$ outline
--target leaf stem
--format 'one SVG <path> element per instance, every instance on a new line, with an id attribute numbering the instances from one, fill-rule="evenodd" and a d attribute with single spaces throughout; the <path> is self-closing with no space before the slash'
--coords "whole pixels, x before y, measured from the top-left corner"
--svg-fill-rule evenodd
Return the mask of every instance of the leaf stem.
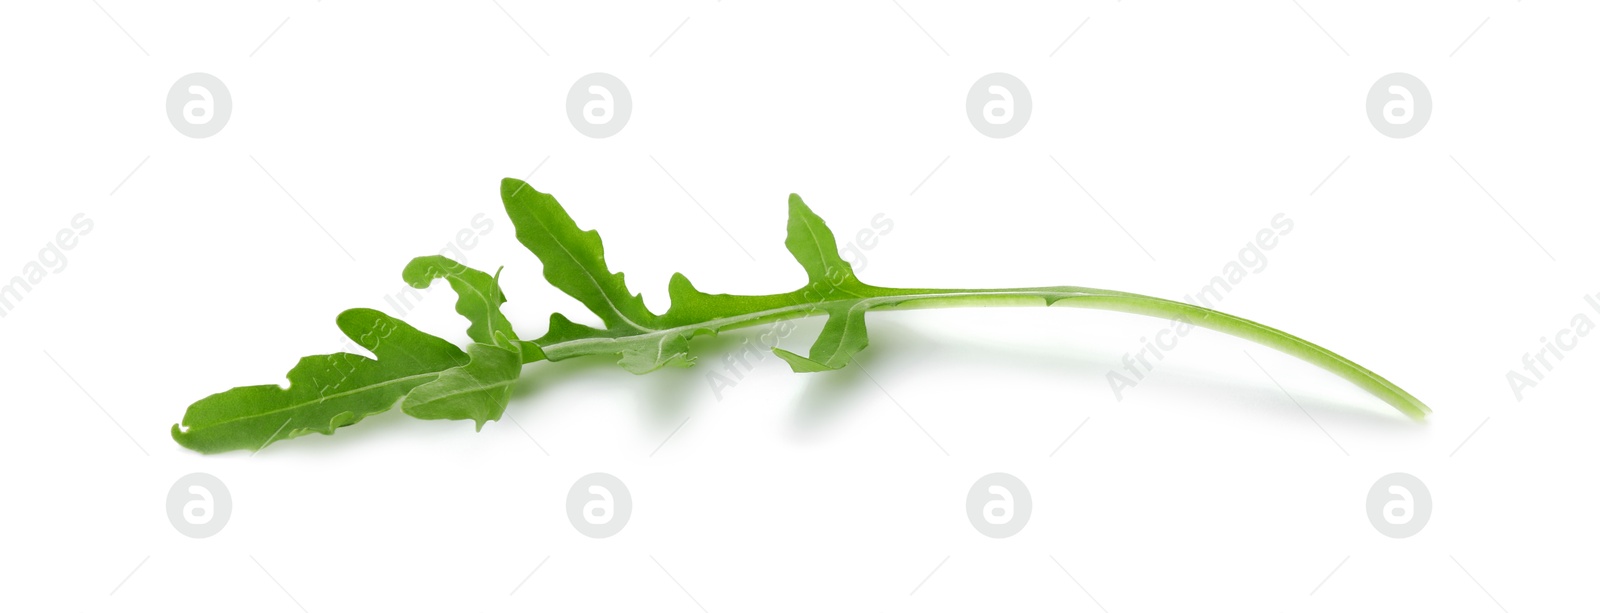
<path id="1" fill-rule="evenodd" d="M 528 353 L 532 362 L 542 356 L 553 361 L 581 355 L 605 353 L 608 345 L 618 346 L 650 337 L 693 336 L 793 319 L 827 314 L 837 309 L 890 310 L 925 308 L 1044 306 L 1062 306 L 1107 310 L 1148 316 L 1177 321 L 1239 337 L 1296 357 L 1337 375 L 1381 399 L 1413 419 L 1422 420 L 1432 409 L 1393 383 L 1354 362 L 1320 346 L 1276 328 L 1200 306 L 1133 293 L 1069 286 L 995 289 L 909 289 L 885 288 L 861 284 L 853 287 L 849 296 L 834 295 L 820 301 L 777 301 L 778 296 L 706 296 L 710 298 L 777 303 L 769 308 L 687 323 L 673 327 L 615 338 L 585 338 L 548 344 Z"/>

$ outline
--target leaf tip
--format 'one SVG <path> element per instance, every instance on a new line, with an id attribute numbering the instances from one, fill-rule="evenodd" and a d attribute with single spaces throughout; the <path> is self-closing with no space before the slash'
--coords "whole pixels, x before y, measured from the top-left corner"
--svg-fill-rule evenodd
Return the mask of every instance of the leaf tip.
<path id="1" fill-rule="evenodd" d="M 381 313 L 373 309 L 360 307 L 345 310 L 339 313 L 336 318 L 336 325 L 343 330 L 348 331 L 359 327 L 366 324 L 377 317 L 384 317 Z"/>
<path id="2" fill-rule="evenodd" d="M 788 204 L 791 216 L 802 212 L 811 213 L 811 210 L 797 193 L 791 193 L 788 198 Z"/>
<path id="3" fill-rule="evenodd" d="M 791 368 L 793 372 L 802 373 L 822 372 L 841 369 L 844 365 L 836 366 L 831 366 L 794 353 L 781 348 L 773 347 L 772 352 L 787 363 Z"/>
<path id="4" fill-rule="evenodd" d="M 690 290 L 694 289 L 692 284 L 688 278 L 682 272 L 674 272 L 670 278 L 668 284 L 669 290 L 675 287 L 679 287 Z"/>
<path id="5" fill-rule="evenodd" d="M 501 187 L 501 193 L 503 198 L 508 200 L 512 197 L 517 195 L 524 190 L 536 191 L 526 182 L 520 179 L 508 177 L 502 180 Z"/>
<path id="6" fill-rule="evenodd" d="M 409 285 L 418 289 L 425 289 L 437 278 L 442 275 L 445 263 L 460 265 L 440 255 L 414 257 L 402 271 L 402 279 Z"/>

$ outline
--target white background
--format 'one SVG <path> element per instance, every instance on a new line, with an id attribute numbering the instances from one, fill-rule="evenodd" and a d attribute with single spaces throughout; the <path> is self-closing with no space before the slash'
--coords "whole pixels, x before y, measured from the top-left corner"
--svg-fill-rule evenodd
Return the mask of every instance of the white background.
<path id="1" fill-rule="evenodd" d="M 1597 9 L 1581 2 L 1336 3 L 1319 0 L 1216 3 L 653 2 L 649 3 L 143 3 L 103 1 L 8 4 L 1 11 L 0 282 L 20 273 L 78 212 L 95 223 L 67 259 L 0 321 L 5 512 L 0 598 L 16 610 L 993 610 L 1563 610 L 1594 608 L 1597 339 L 1587 336 L 1519 403 L 1505 376 L 1581 313 L 1600 321 L 1582 297 L 1596 293 Z M 1075 284 L 1179 298 L 1200 288 L 1279 212 L 1296 226 L 1219 307 L 1317 341 L 1391 378 L 1436 409 L 1419 425 L 1332 375 L 1244 341 L 1197 331 L 1119 402 L 1104 377 L 1166 323 L 1130 315 L 1063 309 L 874 313 L 862 370 L 799 376 L 770 358 L 718 400 L 705 378 L 747 334 L 698 343 L 700 366 L 636 377 L 601 360 L 532 365 L 506 419 L 475 433 L 468 423 L 414 421 L 393 410 L 331 436 L 284 441 L 256 454 L 196 455 L 166 434 L 194 399 L 237 385 L 277 382 L 300 355 L 339 351 L 338 310 L 386 305 L 409 258 L 441 250 L 480 213 L 494 223 L 465 261 L 503 274 L 518 331 L 533 338 L 553 310 L 589 321 L 579 305 L 548 287 L 499 208 L 498 180 L 527 176 L 604 236 L 610 263 L 659 311 L 669 274 L 682 270 L 704 291 L 785 292 L 804 278 L 782 246 L 786 195 L 797 191 L 844 237 L 882 213 L 894 221 L 861 274 L 871 284 L 964 287 Z M 608 540 L 582 537 L 564 517 L 566 489 L 591 471 L 622 478 L 636 504 L 629 525 Z M 1034 496 L 1033 519 L 1013 538 L 985 538 L 965 518 L 966 489 L 989 472 L 1016 474 Z M 632 120 L 613 138 L 585 138 L 566 119 L 566 90 L 591 71 L 617 75 L 633 94 Z M 991 71 L 1016 75 L 1032 92 L 1033 118 L 1014 138 L 985 138 L 966 119 L 966 90 Z M 217 475 L 234 498 L 230 523 L 206 540 L 181 536 L 166 519 L 167 488 L 191 471 Z M 1367 488 L 1392 471 L 1420 477 L 1434 498 L 1431 522 L 1406 540 L 1379 535 L 1365 515 Z M 1433 94 L 1433 117 L 1416 137 L 1386 138 L 1365 117 L 1367 89 L 1393 71 L 1417 75 Z M 167 89 L 193 71 L 221 78 L 233 96 L 232 120 L 210 139 L 183 137 L 165 117 Z M 464 342 L 448 290 L 434 289 L 408 321 Z M 816 321 L 783 343 L 804 350 Z"/>

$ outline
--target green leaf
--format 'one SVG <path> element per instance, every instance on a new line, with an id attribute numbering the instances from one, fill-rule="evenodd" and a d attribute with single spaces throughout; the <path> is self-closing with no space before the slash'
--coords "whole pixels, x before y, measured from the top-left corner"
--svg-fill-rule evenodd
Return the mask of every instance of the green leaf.
<path id="1" fill-rule="evenodd" d="M 439 377 L 412 390 L 403 400 L 402 409 L 406 414 L 422 419 L 472 419 L 480 431 L 486 421 L 497 420 L 501 417 L 509 401 L 513 387 L 520 376 L 523 362 L 519 352 L 505 349 L 500 346 L 475 343 L 466 348 L 471 362 L 443 372 Z"/>
<path id="2" fill-rule="evenodd" d="M 824 221 L 813 212 L 798 195 L 790 194 L 788 234 L 785 244 L 806 271 L 810 282 L 805 289 L 804 297 L 829 316 L 811 350 L 809 357 L 803 357 L 778 347 L 772 350 L 796 372 L 818 372 L 843 368 L 855 354 L 868 346 L 864 314 L 871 303 L 864 300 L 870 295 L 881 294 L 881 289 L 865 285 L 857 279 L 851 266 L 840 254 L 833 234 Z"/>
<path id="3" fill-rule="evenodd" d="M 397 319 L 370 309 L 352 309 L 338 316 L 338 325 L 354 343 L 372 352 L 376 359 L 348 353 L 305 357 L 289 372 L 289 388 L 272 385 L 241 387 L 209 397 L 189 407 L 182 424 L 173 426 L 172 435 L 181 445 L 207 453 L 242 449 L 257 450 L 272 442 L 313 432 L 329 433 L 400 403 L 404 412 L 417 418 L 471 420 L 479 427 L 502 416 L 523 363 L 522 344 L 499 308 L 505 301 L 496 278 L 438 255 L 414 259 L 401 275 L 411 285 L 425 289 L 434 279 L 446 278 L 457 294 L 456 310 L 470 321 L 468 335 L 476 341 L 463 351 L 447 341 L 422 332 Z"/>
<path id="4" fill-rule="evenodd" d="M 602 241 L 596 231 L 581 231 L 554 198 L 514 179 L 505 179 L 502 184 L 502 193 L 508 214 L 515 225 L 517 238 L 544 263 L 544 277 L 554 286 L 581 302 L 600 318 L 608 330 L 638 332 L 653 329 L 656 317 L 648 311 L 641 297 L 628 291 L 622 273 L 610 273 L 604 260 Z"/>
<path id="5" fill-rule="evenodd" d="M 446 257 L 435 255 L 415 258 L 404 269 L 402 276 L 407 283 L 419 289 L 425 289 L 436 279 L 445 278 L 457 295 L 456 311 L 470 321 L 468 336 L 478 343 L 496 345 L 505 342 L 501 347 L 508 350 L 517 350 L 516 333 L 500 309 L 506 301 L 498 281 L 499 272 L 493 278 L 485 273 L 468 267 Z"/>
<path id="6" fill-rule="evenodd" d="M 527 344 L 552 361 L 587 355 L 621 355 L 619 363 L 632 372 L 645 372 L 669 363 L 690 364 L 689 340 L 696 336 L 793 318 L 826 315 L 828 319 L 806 357 L 777 347 L 773 351 L 797 372 L 837 371 L 867 347 L 866 314 L 869 310 L 942 307 L 1065 306 L 1110 310 L 1187 321 L 1194 325 L 1242 337 L 1311 362 L 1354 383 L 1411 416 L 1419 419 L 1430 411 L 1424 404 L 1387 380 L 1341 356 L 1293 335 L 1238 317 L 1184 303 L 1131 293 L 1069 286 L 998 289 L 910 289 L 879 287 L 862 283 L 839 253 L 832 231 L 798 196 L 790 195 L 787 246 L 806 273 L 807 285 L 791 292 L 762 296 L 708 294 L 695 289 L 684 275 L 674 275 L 669 284 L 670 309 L 657 317 L 606 266 L 597 232 L 580 230 L 555 199 L 511 178 L 502 183 L 502 194 L 520 240 L 542 260 L 552 283 L 595 311 L 608 326 L 603 330 L 577 324 L 559 315 L 552 317 L 549 333 Z"/>
<path id="7" fill-rule="evenodd" d="M 671 333 L 658 316 L 648 310 L 641 297 L 627 289 L 623 273 L 612 273 L 605 262 L 601 238 L 597 232 L 581 230 L 553 197 L 515 179 L 506 179 L 502 184 L 502 194 L 507 212 L 516 228 L 516 236 L 544 264 L 544 276 L 554 286 L 581 302 L 605 324 L 604 330 L 578 324 L 559 314 L 553 314 L 548 332 L 532 344 L 541 348 L 565 342 L 590 341 L 604 347 L 590 353 L 620 355 L 619 363 L 633 373 L 646 373 L 667 365 L 691 365 L 686 343 L 693 332 Z M 543 352 L 551 360 L 563 359 L 560 354 L 553 356 Z"/>
<path id="8" fill-rule="evenodd" d="M 773 352 L 781 358 L 796 372 L 817 372 L 840 369 L 849 364 L 849 360 L 868 345 L 866 329 L 864 303 L 859 302 L 853 305 L 836 306 L 829 309 L 829 317 L 810 351 L 809 357 L 803 357 L 781 348 L 774 348 Z"/>
<path id="9" fill-rule="evenodd" d="M 605 262 L 599 233 L 580 229 L 555 198 L 513 178 L 504 180 L 501 192 L 520 241 L 544 263 L 546 280 L 590 308 L 606 325 L 605 330 L 580 325 L 559 314 L 553 315 L 548 333 L 533 342 L 552 361 L 580 355 L 620 355 L 619 364 L 633 373 L 646 373 L 667 365 L 692 365 L 688 342 L 696 335 L 713 333 L 744 322 L 749 314 L 813 304 L 816 312 L 834 313 L 809 361 L 782 350 L 778 354 L 805 371 L 837 369 L 848 363 L 848 357 L 866 346 L 863 313 L 830 301 L 864 298 L 879 290 L 859 282 L 849 264 L 840 256 L 834 235 L 797 195 L 790 195 L 789 234 L 785 244 L 807 274 L 808 284 L 790 293 L 770 296 L 711 295 L 700 292 L 681 274 L 675 275 L 669 285 L 670 308 L 659 316 L 646 309 L 641 297 L 628 291 L 621 273 L 612 273 Z"/>
<path id="10" fill-rule="evenodd" d="M 184 447 L 208 453 L 235 450 L 258 450 L 269 443 L 314 432 L 331 435 L 337 428 L 356 423 L 367 416 L 387 410 L 414 388 L 436 379 L 440 373 L 468 364 L 468 355 L 447 341 L 419 331 L 404 322 L 372 309 L 352 309 L 338 315 L 338 327 L 356 344 L 372 352 L 377 359 L 348 353 L 304 357 L 287 375 L 291 386 L 265 385 L 240 387 L 204 398 L 189 407 L 180 425 L 172 426 L 172 437 Z"/>
<path id="11" fill-rule="evenodd" d="M 811 210 L 796 193 L 789 196 L 789 218 L 785 245 L 807 273 L 809 289 L 814 289 L 824 296 L 838 294 L 850 294 L 849 290 L 860 284 L 850 264 L 842 258 L 833 234 L 824 221 Z"/>
<path id="12" fill-rule="evenodd" d="M 768 295 L 711 294 L 698 290 L 683 274 L 674 274 L 668 284 L 669 309 L 658 315 L 648 310 L 640 296 L 628 290 L 623 275 L 609 270 L 598 232 L 581 230 L 554 198 L 514 179 L 505 179 L 500 190 L 518 239 L 542 261 L 546 280 L 591 310 L 603 324 L 598 328 L 577 323 L 557 312 L 551 315 L 547 332 L 535 340 L 519 339 L 500 309 L 505 301 L 497 278 L 437 255 L 415 259 L 402 273 L 406 281 L 419 289 L 444 278 L 457 293 L 456 311 L 469 320 L 468 335 L 474 342 L 465 351 L 382 313 L 361 308 L 344 312 L 337 322 L 348 337 L 374 354 L 375 359 L 347 353 L 305 357 L 289 372 L 290 387 L 267 385 L 236 388 L 195 402 L 171 434 L 181 445 L 207 453 L 260 448 L 272 442 L 313 432 L 329 433 L 400 403 L 404 412 L 416 418 L 470 420 L 479 428 L 503 415 L 524 363 L 596 355 L 615 356 L 627 370 L 642 374 L 666 365 L 692 365 L 690 341 L 697 336 L 803 317 L 828 317 L 806 357 L 780 348 L 773 351 L 798 372 L 840 370 L 868 345 L 866 313 L 873 310 L 945 307 L 1064 306 L 1108 310 L 1175 320 L 1244 338 L 1310 362 L 1353 383 L 1414 418 L 1422 419 L 1431 409 L 1403 389 L 1350 360 L 1291 334 L 1239 317 L 1190 304 L 1124 292 L 1069 286 L 992 289 L 909 289 L 864 284 L 840 254 L 833 232 L 798 196 L 790 195 L 786 246 L 805 273 L 806 283 L 793 291 Z"/>

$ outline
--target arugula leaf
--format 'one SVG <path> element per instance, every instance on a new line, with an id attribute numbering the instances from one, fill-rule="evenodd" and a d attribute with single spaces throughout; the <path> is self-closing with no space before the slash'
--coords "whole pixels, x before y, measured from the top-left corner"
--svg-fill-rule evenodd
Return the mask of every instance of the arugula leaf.
<path id="1" fill-rule="evenodd" d="M 807 274 L 808 285 L 788 293 L 768 296 L 709 295 L 699 291 L 680 273 L 669 282 L 670 308 L 660 316 L 649 311 L 640 296 L 627 290 L 622 273 L 612 273 L 606 264 L 598 232 L 581 230 L 553 197 L 515 179 L 506 179 L 501 185 L 507 211 L 517 229 L 517 237 L 544 263 L 546 280 L 587 306 L 608 326 L 603 330 L 576 324 L 560 314 L 553 314 L 548 334 L 532 342 L 551 361 L 582 355 L 619 354 L 619 364 L 633 373 L 645 373 L 667 365 L 692 365 L 688 341 L 695 336 L 762 322 L 751 314 L 770 312 L 776 316 L 792 316 L 810 312 L 826 312 L 831 317 L 809 359 L 779 349 L 778 354 L 801 372 L 843 368 L 850 356 L 866 346 L 863 309 L 854 309 L 852 300 L 880 294 L 883 290 L 862 284 L 839 252 L 833 234 L 797 195 L 790 195 L 788 234 L 785 244 Z"/>
<path id="2" fill-rule="evenodd" d="M 602 242 L 597 232 L 580 230 L 562 207 L 549 195 L 535 190 L 522 181 L 507 178 L 502 184 L 502 192 L 519 240 L 544 263 L 544 276 L 551 284 L 584 304 L 604 322 L 608 331 L 637 332 L 652 329 L 658 318 L 647 309 L 641 296 L 629 293 L 622 273 L 611 273 L 605 263 Z M 514 208 L 512 202 L 523 203 Z"/>
<path id="3" fill-rule="evenodd" d="M 865 317 L 867 303 L 859 302 L 851 305 L 835 306 L 827 309 L 829 317 L 810 351 L 810 357 L 803 357 L 781 348 L 773 348 L 774 354 L 781 358 L 796 372 L 818 372 L 843 368 L 855 354 L 868 346 Z"/>
<path id="4" fill-rule="evenodd" d="M 456 310 L 470 321 L 469 334 L 475 341 L 464 351 L 449 342 L 420 331 L 398 319 L 371 309 L 351 309 L 338 316 L 338 326 L 353 342 L 373 353 L 376 359 L 349 353 L 303 357 L 288 375 L 290 386 L 264 385 L 237 388 L 208 397 L 188 407 L 181 425 L 172 426 L 172 437 L 183 446 L 206 453 L 234 450 L 258 450 L 273 442 L 314 432 L 326 434 L 401 403 L 403 412 L 422 419 L 473 420 L 480 430 L 486 420 L 499 419 L 508 403 L 511 389 L 521 373 L 522 345 L 499 308 L 505 301 L 496 278 L 438 255 L 415 259 L 402 273 L 407 282 L 421 289 L 437 278 L 446 278 L 457 293 Z"/>
<path id="5" fill-rule="evenodd" d="M 499 420 L 509 402 L 511 391 L 521 374 L 523 345 L 500 308 L 506 301 L 501 289 L 498 270 L 493 277 L 442 256 L 425 256 L 414 259 L 404 270 L 402 276 L 409 284 L 420 289 L 440 278 L 446 279 L 457 295 L 456 311 L 469 320 L 468 334 L 475 342 L 466 348 L 471 362 L 442 372 L 438 378 L 415 388 L 404 398 L 402 409 L 406 414 L 422 419 L 472 419 L 480 431 L 487 420 Z"/>
<path id="6" fill-rule="evenodd" d="M 862 285 L 856 277 L 852 266 L 842 258 L 833 234 L 824 221 L 811 210 L 797 194 L 790 194 L 788 203 L 789 215 L 785 245 L 807 273 L 808 288 L 817 293 L 818 299 L 834 295 L 859 295 L 849 291 Z"/>
<path id="7" fill-rule="evenodd" d="M 843 369 L 854 355 L 867 347 L 866 311 L 932 307 L 1065 306 L 1109 310 L 1189 321 L 1195 325 L 1248 339 L 1317 365 L 1361 387 L 1413 418 L 1420 419 L 1431 411 L 1425 404 L 1380 376 L 1339 355 L 1291 334 L 1248 320 L 1190 304 L 1131 293 L 1072 286 L 995 289 L 913 289 L 878 287 L 861 282 L 839 254 L 832 232 L 795 194 L 790 196 L 787 247 L 807 273 L 808 285 L 787 293 L 759 296 L 708 294 L 696 290 L 683 274 L 674 275 L 669 283 L 670 308 L 657 317 L 606 267 L 598 233 L 580 230 L 555 199 L 514 178 L 502 182 L 503 200 L 520 238 L 546 265 L 546 279 L 596 312 L 607 324 L 605 331 L 583 326 L 554 314 L 548 334 L 528 343 L 552 361 L 587 355 L 621 355 L 620 365 L 637 374 L 665 365 L 690 363 L 689 340 L 698 335 L 820 314 L 829 317 L 806 357 L 776 347 L 772 350 L 798 373 Z M 626 311 L 627 325 L 618 325 L 617 310 Z"/>
<path id="8" fill-rule="evenodd" d="M 328 433 L 399 403 L 406 414 L 423 419 L 472 420 L 478 429 L 503 415 L 524 363 L 597 355 L 612 356 L 628 371 L 642 374 L 668 365 L 691 366 L 690 341 L 697 336 L 803 317 L 828 317 L 806 357 L 775 347 L 774 352 L 799 373 L 841 369 L 868 346 L 867 311 L 938 307 L 1065 306 L 1108 310 L 1178 320 L 1244 338 L 1310 362 L 1353 383 L 1417 420 L 1431 409 L 1398 386 L 1351 361 L 1313 343 L 1265 325 L 1195 305 L 1124 292 L 1069 286 L 992 289 L 911 289 L 874 286 L 862 282 L 841 255 L 831 230 L 797 195 L 790 195 L 786 246 L 806 274 L 806 285 L 789 292 L 767 295 L 708 294 L 697 289 L 682 273 L 673 275 L 668 284 L 669 309 L 659 315 L 648 310 L 641 296 L 628 290 L 623 273 L 610 271 L 598 232 L 581 230 L 554 197 L 513 178 L 501 184 L 502 198 L 519 240 L 543 263 L 545 279 L 595 313 L 603 327 L 583 325 L 554 312 L 545 335 L 533 340 L 520 339 L 500 309 L 505 302 L 498 278 L 437 255 L 414 259 L 402 273 L 408 283 L 421 289 L 442 278 L 457 292 L 456 311 L 469 320 L 468 336 L 474 341 L 464 350 L 374 310 L 356 309 L 340 314 L 338 325 L 351 339 L 374 354 L 376 359 L 345 353 L 306 357 L 289 373 L 290 387 L 268 385 L 236 388 L 195 402 L 171 434 L 182 445 L 205 453 L 260 448 L 274 441 L 314 432 Z"/>
<path id="9" fill-rule="evenodd" d="M 833 299 L 837 303 L 824 308 L 829 317 L 806 358 L 780 348 L 773 348 L 774 353 L 788 363 L 795 372 L 816 372 L 843 368 L 854 354 L 866 348 L 868 344 L 865 322 L 866 302 L 850 301 L 850 297 L 863 298 L 881 288 L 868 287 L 857 279 L 850 264 L 841 258 L 834 236 L 826 225 L 797 195 L 791 194 L 789 203 L 790 217 L 785 245 L 806 270 L 809 281 L 806 296 L 817 302 Z"/>
<path id="10" fill-rule="evenodd" d="M 499 310 L 506 301 L 498 281 L 499 272 L 493 277 L 442 256 L 435 255 L 414 258 L 401 275 L 407 283 L 422 290 L 439 278 L 445 278 L 457 294 L 456 311 L 470 321 L 468 336 L 478 343 L 497 345 L 504 342 L 503 348 L 513 350 L 517 348 L 514 339 L 518 338 L 510 323 Z"/>
<path id="11" fill-rule="evenodd" d="M 422 419 L 472 419 L 480 432 L 486 421 L 499 419 L 508 405 L 512 389 L 520 376 L 523 363 L 519 352 L 492 345 L 474 343 L 466 349 L 471 362 L 443 372 L 434 380 L 419 386 L 406 395 L 401 408 L 408 415 Z"/>
<path id="12" fill-rule="evenodd" d="M 469 363 L 468 355 L 449 342 L 420 331 L 402 321 L 371 309 L 351 309 L 338 315 L 338 327 L 358 345 L 372 352 L 378 359 L 347 353 L 303 357 L 287 376 L 291 386 L 264 385 L 240 387 L 202 399 L 189 407 L 181 425 L 172 426 L 172 437 L 184 447 L 207 453 L 241 449 L 257 450 L 273 442 L 314 432 L 331 435 L 337 428 L 356 423 L 367 416 L 387 410 L 414 388 L 436 379 L 440 373 Z"/>

